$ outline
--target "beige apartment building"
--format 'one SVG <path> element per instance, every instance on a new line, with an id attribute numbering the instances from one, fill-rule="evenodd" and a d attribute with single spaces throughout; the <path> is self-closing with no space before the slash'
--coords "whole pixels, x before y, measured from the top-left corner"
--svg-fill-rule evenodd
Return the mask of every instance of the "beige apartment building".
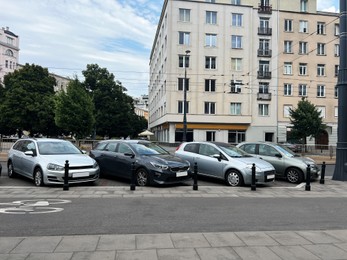
<path id="1" fill-rule="evenodd" d="M 257 1 L 247 0 L 219 0 L 201 1 L 165 0 L 150 58 L 149 111 L 149 127 L 159 141 L 172 143 L 182 141 L 184 104 L 184 91 L 186 87 L 187 112 L 187 141 L 194 140 L 220 141 L 234 143 L 245 141 L 286 141 L 290 123 L 287 112 L 290 107 L 294 107 L 303 95 L 325 112 L 325 121 L 332 128 L 327 131 L 329 141 L 336 141 L 336 117 L 328 111 L 334 110 L 338 103 L 334 95 L 336 80 L 334 69 L 330 68 L 332 60 L 338 65 L 338 60 L 330 50 L 335 48 L 338 43 L 337 35 L 328 33 L 328 28 L 338 26 L 337 14 L 325 14 L 316 12 L 316 1 L 306 0 Z M 318 43 L 326 43 L 326 54 L 312 55 Z M 298 40 L 307 42 L 309 46 L 307 54 L 299 53 Z M 317 35 L 317 23 L 326 23 L 325 34 Z M 299 62 L 307 64 L 307 75 L 299 75 Z M 308 21 L 309 32 L 300 32 L 301 20 Z M 325 97 L 314 95 L 321 84 L 325 86 Z M 307 91 L 305 95 L 298 91 L 299 84 L 307 84 Z M 316 75 L 321 68 L 324 60 L 327 65 L 323 74 Z M 291 31 L 286 30 L 285 24 L 293 25 Z M 292 93 L 288 92 L 288 84 L 292 84 Z M 291 64 L 292 71 L 283 71 Z M 287 48 L 290 41 L 291 51 Z M 329 56 L 329 67 L 326 61 Z"/>
<path id="2" fill-rule="evenodd" d="M 2 27 L 0 30 L 0 83 L 3 83 L 4 77 L 7 73 L 12 72 L 16 69 L 17 69 L 17 66 L 19 58 L 19 37 L 9 30 L 9 27 Z"/>

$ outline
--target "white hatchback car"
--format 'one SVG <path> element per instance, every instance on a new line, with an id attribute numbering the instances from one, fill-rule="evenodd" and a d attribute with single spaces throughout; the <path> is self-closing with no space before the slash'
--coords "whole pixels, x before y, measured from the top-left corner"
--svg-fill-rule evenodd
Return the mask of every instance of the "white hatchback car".
<path id="1" fill-rule="evenodd" d="M 256 184 L 262 184 L 274 181 L 275 177 L 275 170 L 273 166 L 265 161 L 252 156 L 238 148 L 227 143 L 215 142 L 188 142 L 180 145 L 176 150 L 175 155 L 190 162 L 192 168 L 196 161 L 198 168 L 198 174 L 211 177 L 222 179 L 226 181 L 227 185 L 234 186 L 240 186 L 244 184 L 251 185 L 252 177 L 252 167 L 255 163 L 256 173 Z"/>
<path id="2" fill-rule="evenodd" d="M 8 159 L 7 164 L 9 177 L 14 177 L 17 173 L 34 180 L 35 186 L 41 186 L 47 184 L 64 184 L 65 165 L 67 159 L 68 160 L 69 166 L 69 183 L 73 183 L 96 182 L 99 178 L 99 167 L 95 160 L 85 154 L 75 146 L 71 142 L 59 139 L 41 138 L 38 139 L 32 138 L 26 139 L 19 139 L 11 148 L 8 153 Z"/>

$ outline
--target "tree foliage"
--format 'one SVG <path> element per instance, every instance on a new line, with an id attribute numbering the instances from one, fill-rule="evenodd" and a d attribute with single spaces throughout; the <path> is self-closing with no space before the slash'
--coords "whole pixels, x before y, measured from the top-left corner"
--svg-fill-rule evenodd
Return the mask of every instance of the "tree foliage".
<path id="1" fill-rule="evenodd" d="M 315 107 L 316 106 L 304 98 L 298 102 L 298 106 L 297 109 L 289 109 L 290 119 L 293 126 L 291 133 L 291 137 L 295 138 L 299 140 L 303 140 L 304 144 L 306 144 L 306 137 L 316 137 L 327 127 L 323 123 L 323 118 L 320 111 Z"/>
<path id="2" fill-rule="evenodd" d="M 55 117 L 55 121 L 56 125 L 65 131 L 70 134 L 70 133 L 77 136 L 77 138 L 84 138 L 90 135 L 94 126 L 95 120 L 93 112 L 94 112 L 94 107 L 93 102 L 91 98 L 82 84 L 77 78 L 69 82 L 67 88 L 67 92 L 62 91 L 58 94 L 56 98 Z"/>
<path id="3" fill-rule="evenodd" d="M 54 86 L 56 83 L 55 78 L 49 75 L 48 70 L 36 65 L 32 65 L 26 64 L 24 67 L 5 76 L 4 81 L 5 88 L 3 90 L 3 95 L 0 106 L 0 128 L 2 133 L 13 133 L 17 131 L 17 129 L 26 130 L 33 134 L 39 133 L 49 135 L 57 130 L 54 123 Z"/>

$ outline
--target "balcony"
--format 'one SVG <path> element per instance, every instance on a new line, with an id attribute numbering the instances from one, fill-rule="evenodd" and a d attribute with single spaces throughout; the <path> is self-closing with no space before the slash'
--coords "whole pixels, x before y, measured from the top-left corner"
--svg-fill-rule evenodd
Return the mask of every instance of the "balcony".
<path id="1" fill-rule="evenodd" d="M 268 49 L 258 49 L 258 57 L 271 57 L 272 55 L 272 50 Z"/>
<path id="2" fill-rule="evenodd" d="M 257 74 L 257 78 L 260 79 L 271 79 L 271 72 L 269 71 L 258 71 Z"/>
<path id="3" fill-rule="evenodd" d="M 269 36 L 272 35 L 272 28 L 266 27 L 258 27 L 258 35 L 265 35 Z"/>
<path id="4" fill-rule="evenodd" d="M 272 14 L 272 5 L 265 5 L 260 3 L 258 7 L 258 13 L 265 14 Z"/>
<path id="5" fill-rule="evenodd" d="M 271 95 L 272 97 L 271 93 L 257 93 L 257 100 L 271 100 Z"/>

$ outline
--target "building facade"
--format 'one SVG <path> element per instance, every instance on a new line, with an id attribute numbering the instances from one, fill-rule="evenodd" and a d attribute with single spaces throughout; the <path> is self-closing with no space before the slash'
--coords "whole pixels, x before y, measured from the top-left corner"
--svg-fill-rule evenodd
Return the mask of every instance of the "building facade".
<path id="1" fill-rule="evenodd" d="M 19 57 L 19 37 L 9 30 L 9 27 L 2 27 L 0 30 L 0 84 L 2 84 L 4 79 L 4 76 L 8 73 L 12 72 L 17 69 Z"/>
<path id="2" fill-rule="evenodd" d="M 290 126 L 288 114 L 289 108 L 294 108 L 299 100 L 304 97 L 318 106 L 324 116 L 325 122 L 330 127 L 327 132 L 329 142 L 336 142 L 337 117 L 330 111 L 336 112 L 337 100 L 334 94 L 337 78 L 333 72 L 339 69 L 331 65 L 332 61 L 338 66 L 338 58 L 331 50 L 338 50 L 338 15 L 316 12 L 316 0 L 283 0 L 279 1 L 261 0 L 257 1 L 247 0 L 221 0 L 199 1 L 165 0 L 150 58 L 149 111 L 149 127 L 160 142 L 182 142 L 184 105 L 186 99 L 187 131 L 187 140 L 201 140 L 237 143 L 244 141 L 286 141 Z M 303 64 L 306 64 L 307 74 L 301 76 Z M 322 34 L 317 33 L 321 24 L 325 25 Z M 331 27 L 336 30 L 330 34 Z M 301 48 L 305 47 L 306 42 L 306 53 Z M 302 92 L 305 84 L 306 92 Z"/>

